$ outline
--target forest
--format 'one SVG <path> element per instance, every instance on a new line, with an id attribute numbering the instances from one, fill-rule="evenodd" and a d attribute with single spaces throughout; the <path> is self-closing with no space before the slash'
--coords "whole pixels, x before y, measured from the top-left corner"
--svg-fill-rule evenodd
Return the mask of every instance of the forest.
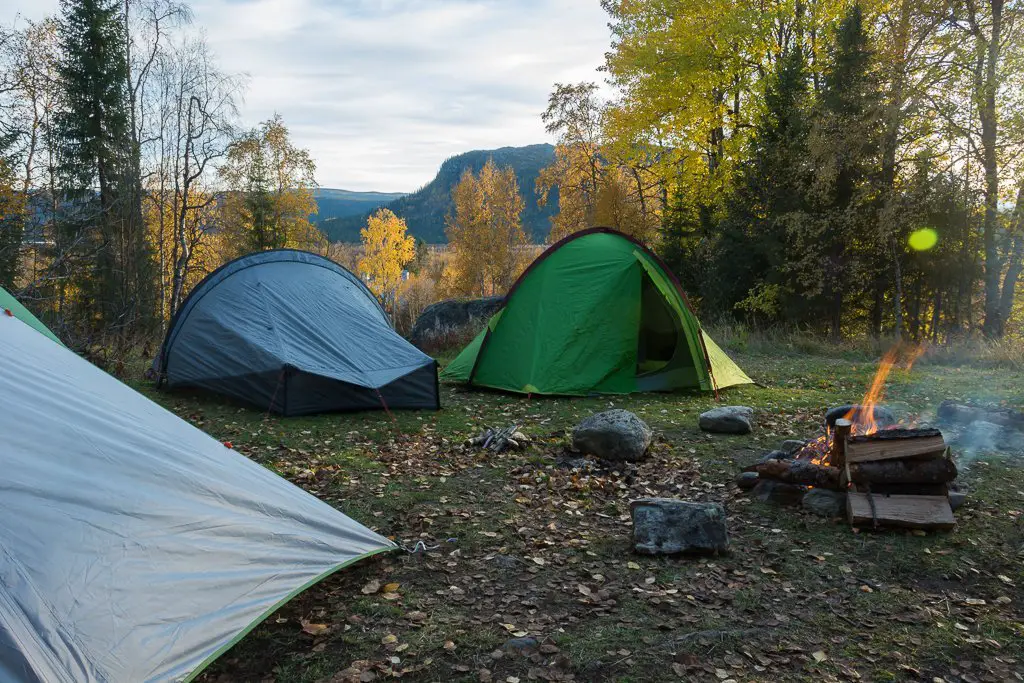
<path id="1" fill-rule="evenodd" d="M 191 287 L 220 264 L 249 251 L 289 246 L 327 254 L 361 273 L 390 308 L 410 317 L 438 297 L 501 295 L 536 252 L 522 226 L 523 212 L 550 214 L 549 243 L 591 226 L 615 227 L 654 248 L 674 270 L 702 318 L 760 328 L 799 330 L 824 337 L 899 337 L 947 343 L 968 338 L 1020 338 L 1023 312 L 1017 285 L 1024 262 L 1024 181 L 1020 168 L 1024 4 L 1002 0 L 781 0 L 772 2 L 603 0 L 613 38 L 598 82 L 554 83 L 546 111 L 538 112 L 556 143 L 554 158 L 529 188 L 499 163 L 447 171 L 450 187 L 431 190 L 450 194 L 444 224 L 448 248 L 440 257 L 404 243 L 409 217 L 395 204 L 393 233 L 367 224 L 360 249 L 334 245 L 309 219 L 316 209 L 312 153 L 295 145 L 281 116 L 247 129 L 239 116 L 246 78 L 222 72 L 186 6 L 173 0 L 62 0 L 57 16 L 0 30 L 0 281 L 75 346 L 135 344 L 161 333 Z"/>

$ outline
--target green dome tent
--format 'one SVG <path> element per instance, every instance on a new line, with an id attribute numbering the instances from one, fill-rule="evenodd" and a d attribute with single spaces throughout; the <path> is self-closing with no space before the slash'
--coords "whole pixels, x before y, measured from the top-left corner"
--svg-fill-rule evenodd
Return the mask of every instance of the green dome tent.
<path id="1" fill-rule="evenodd" d="M 0 310 L 9 311 L 12 315 L 52 340 L 59 344 L 63 345 L 59 338 L 55 335 L 13 296 L 0 286 Z"/>
<path id="2" fill-rule="evenodd" d="M 709 391 L 753 381 L 703 332 L 673 274 L 654 253 L 627 235 L 602 227 L 576 233 L 554 244 L 535 260 L 511 288 L 501 308 L 482 331 L 442 373 L 442 377 L 484 387 L 524 393 L 564 395 L 613 394 L 695 388 Z"/>

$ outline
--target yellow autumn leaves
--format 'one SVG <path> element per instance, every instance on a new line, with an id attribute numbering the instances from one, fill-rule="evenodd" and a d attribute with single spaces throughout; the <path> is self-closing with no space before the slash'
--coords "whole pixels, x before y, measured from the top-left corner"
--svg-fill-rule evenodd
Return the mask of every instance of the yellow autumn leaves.
<path id="1" fill-rule="evenodd" d="M 407 234 L 407 227 L 404 219 L 399 218 L 390 209 L 382 208 L 369 218 L 366 226 L 361 231 L 363 255 L 358 262 L 358 272 L 366 281 L 371 290 L 377 295 L 389 311 L 393 309 L 396 293 L 402 282 L 403 269 L 415 258 L 415 239 Z"/>

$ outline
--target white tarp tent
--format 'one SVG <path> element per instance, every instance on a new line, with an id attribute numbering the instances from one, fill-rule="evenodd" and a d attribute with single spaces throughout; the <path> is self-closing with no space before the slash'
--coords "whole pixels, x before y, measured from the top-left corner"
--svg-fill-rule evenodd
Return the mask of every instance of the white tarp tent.
<path id="1" fill-rule="evenodd" d="M 130 683 L 189 680 L 279 606 L 308 586 L 353 562 L 395 547 L 391 542 L 195 428 L 15 318 L 0 315 L 0 468 L 0 681 L 60 683 Z"/>

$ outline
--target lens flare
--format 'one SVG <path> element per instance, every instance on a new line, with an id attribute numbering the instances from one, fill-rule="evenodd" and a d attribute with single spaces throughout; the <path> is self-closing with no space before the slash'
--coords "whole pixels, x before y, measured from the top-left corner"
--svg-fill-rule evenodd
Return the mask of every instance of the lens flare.
<path id="1" fill-rule="evenodd" d="M 922 228 L 912 232 L 908 239 L 908 243 L 911 248 L 916 251 L 926 251 L 931 249 L 938 243 L 938 232 L 931 228 Z"/>

